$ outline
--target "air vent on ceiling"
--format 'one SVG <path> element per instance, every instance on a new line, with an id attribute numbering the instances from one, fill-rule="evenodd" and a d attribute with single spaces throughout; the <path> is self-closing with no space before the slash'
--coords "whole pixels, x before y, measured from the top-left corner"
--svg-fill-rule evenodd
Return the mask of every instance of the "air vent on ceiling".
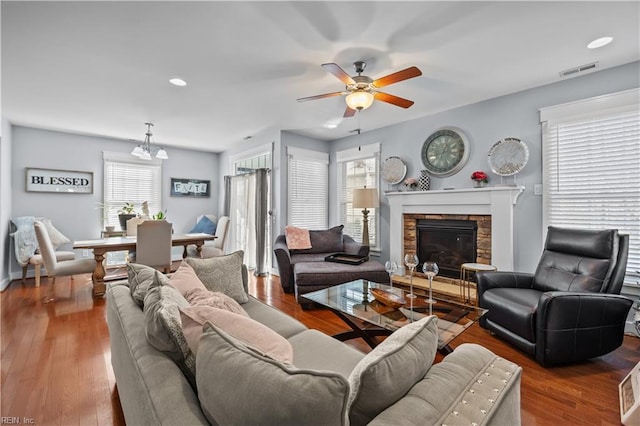
<path id="1" fill-rule="evenodd" d="M 600 62 L 594 62 L 587 64 L 583 65 L 573 68 L 562 71 L 559 74 L 561 78 L 562 78 L 574 75 L 579 73 L 593 70 L 598 67 L 599 63 Z"/>

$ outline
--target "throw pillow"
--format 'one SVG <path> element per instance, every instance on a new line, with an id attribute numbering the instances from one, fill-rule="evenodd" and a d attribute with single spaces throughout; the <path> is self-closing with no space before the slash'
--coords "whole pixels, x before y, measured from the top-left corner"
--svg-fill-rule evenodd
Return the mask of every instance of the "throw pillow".
<path id="1" fill-rule="evenodd" d="M 55 249 L 62 245 L 70 243 L 70 240 L 63 234 L 59 230 L 54 227 L 50 219 L 44 218 L 41 221 L 43 222 L 48 233 L 50 238 L 51 242 Z"/>
<path id="2" fill-rule="evenodd" d="M 431 366 L 435 357 L 438 340 L 437 317 L 429 316 L 397 330 L 364 357 L 356 366 L 350 375 L 349 417 L 352 425 L 363 425 L 368 423 L 382 411 L 402 398 L 417 382 L 423 378 Z"/>
<path id="3" fill-rule="evenodd" d="M 180 292 L 184 297 L 186 292 L 192 289 L 198 288 L 206 291 L 206 288 L 200 280 L 191 266 L 185 262 L 183 260 L 178 268 L 170 278 L 170 284 Z"/>
<path id="4" fill-rule="evenodd" d="M 212 291 L 219 291 L 231 297 L 239 303 L 243 304 L 249 301 L 247 294 L 243 287 L 242 274 L 243 251 L 237 251 L 228 255 L 205 259 L 188 257 L 185 260 L 193 269 L 206 288 Z"/>
<path id="5" fill-rule="evenodd" d="M 212 323 L 251 349 L 262 355 L 269 357 L 277 361 L 290 364 L 293 359 L 293 349 L 291 344 L 283 337 L 264 325 L 248 317 L 221 309 L 207 306 L 192 306 L 180 309 L 183 332 L 187 342 L 193 353 L 197 354 L 199 340 L 203 332 L 203 326 L 207 321 Z"/>
<path id="6" fill-rule="evenodd" d="M 197 223 L 189 232 L 192 233 L 204 233 L 208 234 L 215 235 L 216 229 L 216 223 L 210 220 L 207 216 L 203 216 Z"/>
<path id="7" fill-rule="evenodd" d="M 221 292 L 214 292 L 210 291 L 205 288 L 193 288 L 182 294 L 191 306 L 206 306 L 226 310 L 249 318 L 249 316 L 243 308 L 235 300 Z"/>
<path id="8" fill-rule="evenodd" d="M 156 278 L 150 285 L 144 301 L 144 309 L 145 331 L 149 343 L 158 350 L 168 355 L 179 367 L 191 385 L 195 388 L 195 356 L 191 351 L 183 334 L 180 316 L 180 308 L 186 308 L 190 305 L 177 290 L 169 285 L 162 285 L 161 272 L 156 272 Z"/>
<path id="9" fill-rule="evenodd" d="M 349 424 L 346 414 L 349 386 L 345 378 L 338 374 L 326 371 L 315 371 L 299 369 L 258 354 L 211 323 L 207 323 L 198 349 L 196 376 L 199 400 L 204 414 L 211 423 L 223 425 L 232 424 L 243 425 L 258 424 L 291 425 L 320 423 L 325 424 L 339 425 Z"/>
<path id="10" fill-rule="evenodd" d="M 150 285 L 156 280 L 156 274 L 157 270 L 149 266 L 133 263 L 127 263 L 126 266 L 131 295 L 134 300 L 140 307 L 144 307 L 144 301 Z M 170 279 L 163 275 L 159 279 L 161 284 L 168 284 Z"/>
<path id="11" fill-rule="evenodd" d="M 285 236 L 288 249 L 308 249 L 312 248 L 309 230 L 292 226 L 285 226 Z"/>

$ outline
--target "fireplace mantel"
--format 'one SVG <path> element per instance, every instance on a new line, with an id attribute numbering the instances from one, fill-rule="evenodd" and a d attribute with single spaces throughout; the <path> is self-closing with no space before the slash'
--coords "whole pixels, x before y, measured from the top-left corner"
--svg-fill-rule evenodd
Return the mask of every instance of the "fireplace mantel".
<path id="1" fill-rule="evenodd" d="M 461 214 L 490 215 L 492 223 L 491 241 L 492 251 L 492 258 L 491 263 L 501 270 L 510 271 L 514 269 L 514 229 L 513 225 L 514 207 L 520 194 L 525 190 L 523 186 L 515 187 L 496 187 L 461 189 L 422 191 L 390 192 L 385 194 L 389 200 L 390 208 L 390 259 L 398 261 L 402 264 L 404 232 L 403 225 L 403 214 Z"/>

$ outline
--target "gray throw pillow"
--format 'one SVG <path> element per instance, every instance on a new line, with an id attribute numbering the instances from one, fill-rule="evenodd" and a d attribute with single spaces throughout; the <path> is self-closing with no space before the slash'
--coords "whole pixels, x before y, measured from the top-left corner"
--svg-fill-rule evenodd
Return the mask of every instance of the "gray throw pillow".
<path id="1" fill-rule="evenodd" d="M 126 266 L 131 296 L 139 306 L 143 307 L 146 294 L 150 285 L 154 281 L 156 274 L 156 269 L 149 266 L 133 263 L 127 263 Z"/>
<path id="2" fill-rule="evenodd" d="M 294 250 L 290 250 L 291 254 L 332 253 L 344 251 L 343 225 L 339 225 L 326 230 L 313 230 L 309 231 L 309 235 L 311 243 L 311 249 Z"/>
<path id="3" fill-rule="evenodd" d="M 183 334 L 179 308 L 186 308 L 190 306 L 186 299 L 174 287 L 162 283 L 164 277 L 160 272 L 156 272 L 156 277 L 149 286 L 144 302 L 145 333 L 150 344 L 158 350 L 166 354 L 176 363 L 195 390 L 195 356 L 192 352 Z"/>
<path id="4" fill-rule="evenodd" d="M 198 349 L 196 375 L 198 395 L 203 413 L 212 424 L 229 425 L 250 425 L 254 424 L 275 425 L 323 424 L 340 425 L 348 424 L 347 413 L 347 401 L 349 394 L 349 386 L 345 378 L 335 372 L 302 370 L 261 355 L 247 347 L 211 323 L 207 323 Z"/>
<path id="5" fill-rule="evenodd" d="M 228 255 L 204 259 L 187 257 L 184 261 L 191 266 L 200 280 L 209 291 L 221 292 L 232 298 L 242 305 L 250 300 L 243 286 L 243 276 L 242 269 L 244 252 L 240 250 Z"/>
<path id="6" fill-rule="evenodd" d="M 359 362 L 351 373 L 349 379 L 351 389 L 349 400 L 349 417 L 352 425 L 363 425 L 368 423 L 381 412 L 399 400 L 419 381 L 423 378 L 432 365 L 436 353 L 438 340 L 437 317 L 429 316 L 397 330 L 369 353 Z"/>

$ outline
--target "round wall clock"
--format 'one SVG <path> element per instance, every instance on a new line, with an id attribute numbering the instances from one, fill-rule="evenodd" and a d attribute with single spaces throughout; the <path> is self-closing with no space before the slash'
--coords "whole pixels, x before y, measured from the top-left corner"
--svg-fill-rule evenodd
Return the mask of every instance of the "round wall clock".
<path id="1" fill-rule="evenodd" d="M 438 130 L 430 135 L 423 144 L 422 151 L 422 162 L 429 173 L 437 177 L 444 177 L 452 175 L 461 170 L 467 161 L 469 156 L 469 146 L 465 135 L 460 129 L 449 127 Z"/>

